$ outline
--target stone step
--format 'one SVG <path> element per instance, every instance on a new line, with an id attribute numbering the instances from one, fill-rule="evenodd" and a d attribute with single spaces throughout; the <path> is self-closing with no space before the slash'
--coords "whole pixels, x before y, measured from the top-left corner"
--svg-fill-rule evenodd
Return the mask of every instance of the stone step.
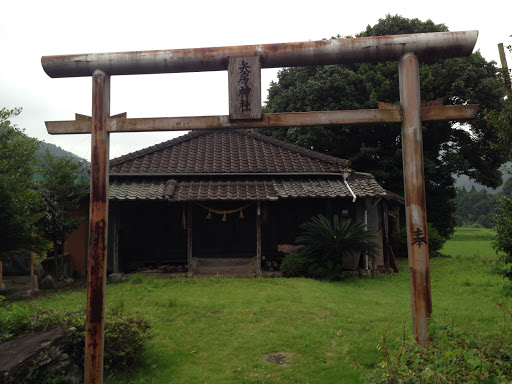
<path id="1" fill-rule="evenodd" d="M 217 275 L 235 277 L 253 277 L 259 275 L 255 263 L 255 258 L 197 258 L 193 272 L 194 276 L 215 276 Z"/>
<path id="2" fill-rule="evenodd" d="M 258 276 L 259 275 L 255 272 L 251 273 L 228 273 L 222 272 L 224 273 L 217 273 L 213 274 L 209 273 L 194 273 L 193 276 L 195 277 L 214 278 L 218 276 L 222 277 L 231 278 L 235 277 L 236 278 L 253 278 Z"/>
<path id="3" fill-rule="evenodd" d="M 206 266 L 224 266 L 222 265 L 231 266 L 241 266 L 250 264 L 254 262 L 254 258 L 196 258 L 197 265 Z"/>
<path id="4" fill-rule="evenodd" d="M 256 268 L 253 266 L 199 266 L 196 268 L 196 272 L 202 274 L 227 274 L 250 273 L 256 273 Z"/>

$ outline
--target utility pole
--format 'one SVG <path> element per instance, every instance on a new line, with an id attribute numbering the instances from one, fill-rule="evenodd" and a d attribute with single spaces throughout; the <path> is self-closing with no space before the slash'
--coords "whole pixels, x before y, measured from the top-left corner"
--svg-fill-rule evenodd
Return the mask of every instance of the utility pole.
<path id="1" fill-rule="evenodd" d="M 503 74 L 505 83 L 505 87 L 508 96 L 512 96 L 511 81 L 510 75 L 508 67 L 504 48 L 503 43 L 498 43 L 498 47 Z"/>

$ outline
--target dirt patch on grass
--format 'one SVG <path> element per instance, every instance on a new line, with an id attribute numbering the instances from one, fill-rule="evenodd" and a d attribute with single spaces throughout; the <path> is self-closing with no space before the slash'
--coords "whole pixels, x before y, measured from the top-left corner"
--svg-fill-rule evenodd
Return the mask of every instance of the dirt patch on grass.
<path id="1" fill-rule="evenodd" d="M 286 365 L 291 363 L 290 357 L 289 354 L 287 354 L 283 352 L 278 352 L 280 353 L 271 354 L 265 357 L 265 361 L 275 364 L 282 365 Z"/>

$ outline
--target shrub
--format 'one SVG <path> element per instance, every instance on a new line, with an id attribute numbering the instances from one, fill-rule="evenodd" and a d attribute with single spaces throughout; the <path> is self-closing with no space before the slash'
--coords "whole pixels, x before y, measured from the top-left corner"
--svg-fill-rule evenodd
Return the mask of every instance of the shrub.
<path id="1" fill-rule="evenodd" d="M 30 316 L 30 323 L 29 332 L 40 332 L 55 328 L 67 328 L 74 327 L 80 330 L 84 327 L 85 321 L 85 313 L 81 311 L 76 311 L 63 314 L 52 312 L 40 312 Z"/>
<path id="2" fill-rule="evenodd" d="M 30 325 L 29 313 L 30 311 L 28 306 L 22 303 L 15 303 L 11 304 L 7 304 L 0 306 L 0 343 L 8 340 L 19 334 L 24 333 Z"/>
<path id="3" fill-rule="evenodd" d="M 497 251 L 503 252 L 501 258 L 504 266 L 501 272 L 502 275 L 512 281 L 512 198 L 507 196 L 503 196 L 498 200 L 501 210 L 501 214 L 497 215 L 495 219 L 496 224 L 494 229 L 496 233 L 496 237 L 492 243 L 493 248 Z"/>
<path id="4" fill-rule="evenodd" d="M 149 331 L 150 327 L 148 321 L 141 317 L 131 317 L 113 312 L 107 319 L 105 323 L 104 364 L 106 370 L 117 370 L 124 369 L 139 362 L 146 345 L 146 341 L 150 336 Z"/>
<path id="5" fill-rule="evenodd" d="M 147 320 L 139 316 L 135 317 L 123 315 L 122 309 L 116 308 L 108 313 L 105 319 L 104 334 L 104 364 L 106 372 L 117 371 L 131 366 L 139 361 L 146 346 L 146 342 L 150 337 L 150 326 Z M 77 330 L 69 345 L 66 347 L 66 351 L 78 366 L 82 366 L 84 358 L 85 330 L 85 313 L 81 311 L 62 314 L 50 312 L 38 313 L 32 316 L 28 316 L 28 307 L 19 305 L 15 307 L 10 305 L 10 316 L 4 316 L 4 313 L 0 312 L 0 326 L 12 323 L 15 318 L 17 326 L 5 327 L 11 331 L 6 334 L 8 339 L 25 334 L 47 330 L 59 327 L 64 328 L 73 327 Z M 4 333 L 2 328 L 1 338 Z M 0 307 L 0 311 L 5 309 Z"/>
<path id="6" fill-rule="evenodd" d="M 301 277 L 306 275 L 307 271 L 308 264 L 307 260 L 304 256 L 299 253 L 298 254 L 294 253 L 290 253 L 285 256 L 282 261 L 280 268 L 281 272 L 284 277 Z"/>
<path id="7" fill-rule="evenodd" d="M 321 277 L 331 280 L 336 280 L 342 278 L 342 264 L 344 258 L 356 252 L 366 252 L 370 257 L 374 257 L 377 251 L 376 244 L 372 241 L 375 236 L 372 232 L 366 231 L 364 224 L 351 224 L 350 220 L 339 219 L 337 215 L 333 216 L 332 221 L 322 215 L 318 215 L 302 225 L 303 233 L 297 238 L 296 242 L 305 246 L 300 252 L 306 259 L 310 265 L 310 269 L 314 270 Z"/>
<path id="8" fill-rule="evenodd" d="M 444 256 L 440 252 L 444 245 L 446 241 L 446 239 L 440 235 L 436 228 L 432 226 L 432 224 L 428 222 L 427 228 L 428 232 L 429 248 L 429 257 L 435 257 Z"/>
<path id="9" fill-rule="evenodd" d="M 430 328 L 430 339 L 426 349 L 413 341 L 403 342 L 396 352 L 388 350 L 385 339 L 380 346 L 382 356 L 376 370 L 369 375 L 372 383 L 499 383 L 509 383 L 512 375 L 512 339 L 510 332 L 495 337 L 491 336 L 478 340 L 466 334 L 458 332 L 448 326 L 432 324 Z"/>
<path id="10" fill-rule="evenodd" d="M 114 371 L 124 369 L 133 364 L 138 362 L 144 350 L 146 341 L 150 336 L 149 331 L 150 327 L 148 322 L 144 318 L 127 316 L 122 313 L 122 309 L 116 308 L 107 313 L 105 320 L 104 329 L 104 365 L 106 371 Z M 74 355 L 77 362 L 82 361 L 84 357 L 85 331 L 85 314 L 82 312 L 73 312 L 62 315 L 54 313 L 43 313 L 34 315 L 32 323 L 34 330 L 44 330 L 57 327 L 75 327 L 78 331 L 70 352 Z"/>
<path id="11" fill-rule="evenodd" d="M 143 282 L 144 282 L 145 277 L 142 275 L 138 273 L 136 273 L 129 277 L 129 279 L 130 283 L 135 284 L 140 284 Z"/>
<path id="12" fill-rule="evenodd" d="M 441 236 L 435 227 L 433 227 L 431 223 L 427 223 L 428 238 L 429 258 L 444 256 L 439 252 L 443 247 L 446 240 L 445 238 Z M 394 232 L 391 237 L 391 241 L 393 248 L 394 253 L 396 257 L 406 258 L 408 257 L 407 250 L 407 236 L 406 227 L 402 227 L 399 232 Z"/>

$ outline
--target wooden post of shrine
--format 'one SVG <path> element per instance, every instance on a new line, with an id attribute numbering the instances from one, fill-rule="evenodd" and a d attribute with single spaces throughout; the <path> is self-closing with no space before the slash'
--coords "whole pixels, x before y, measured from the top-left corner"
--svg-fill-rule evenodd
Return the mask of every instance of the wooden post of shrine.
<path id="1" fill-rule="evenodd" d="M 112 273 L 119 273 L 120 270 L 119 265 L 119 242 L 120 212 L 119 205 L 115 204 L 111 206 L 109 219 L 111 226 L 110 239 L 109 237 L 110 250 L 112 253 Z M 107 267 L 108 270 L 108 264 Z"/>
<path id="2" fill-rule="evenodd" d="M 261 203 L 258 199 L 256 210 L 256 255 L 257 271 L 258 275 L 262 276 L 262 230 Z"/>
<path id="3" fill-rule="evenodd" d="M 192 202 L 186 204 L 187 215 L 186 216 L 187 241 L 187 276 L 191 277 L 193 274 L 193 236 L 192 217 L 193 219 L 192 210 Z"/>
<path id="4" fill-rule="evenodd" d="M 90 212 L 88 260 L 87 307 L 85 343 L 85 383 L 90 384 L 101 384 L 103 380 L 103 362 L 106 266 L 108 225 L 108 210 L 109 188 L 108 176 L 109 156 L 109 134 L 106 121 L 110 113 L 110 77 L 100 70 L 95 70 L 92 76 L 92 134 L 91 165 Z"/>
<path id="5" fill-rule="evenodd" d="M 406 218 L 407 238 L 413 326 L 414 335 L 418 343 L 422 345 L 426 344 L 428 328 L 428 319 L 432 312 L 429 266 L 425 187 L 422 133 L 422 125 L 420 107 L 419 61 L 413 53 L 406 53 L 399 61 L 400 102 L 402 110 L 402 138 L 403 154 L 404 186 L 406 209 Z"/>
<path id="6" fill-rule="evenodd" d="M 32 290 L 35 290 L 39 288 L 38 285 L 38 280 L 36 275 L 35 274 L 35 265 L 34 267 L 35 260 L 35 256 L 34 252 L 30 252 L 30 285 Z"/>

